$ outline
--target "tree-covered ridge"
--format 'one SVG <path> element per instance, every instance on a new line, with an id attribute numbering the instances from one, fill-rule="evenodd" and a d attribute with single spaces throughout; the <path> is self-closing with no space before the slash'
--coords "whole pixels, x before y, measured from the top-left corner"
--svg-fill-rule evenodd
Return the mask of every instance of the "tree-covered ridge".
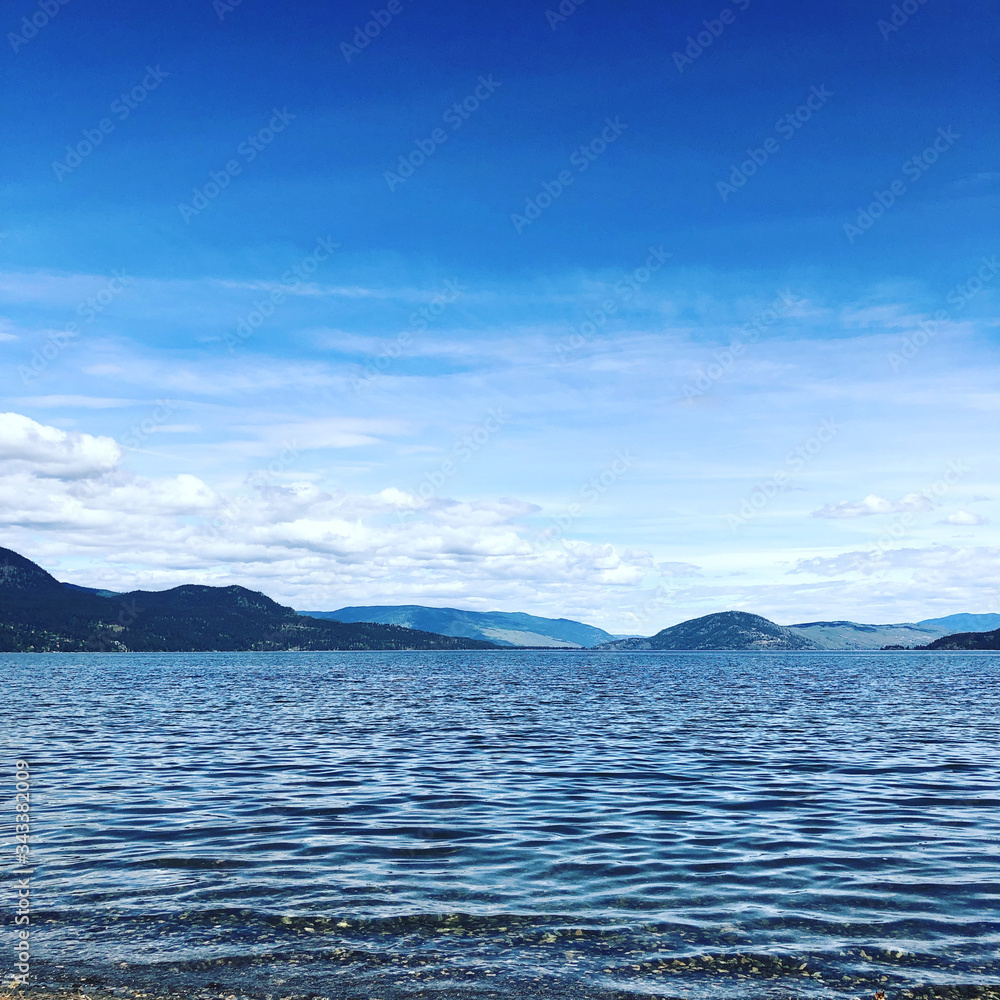
<path id="1" fill-rule="evenodd" d="M 221 651 L 465 649 L 496 649 L 491 643 L 387 625 L 338 622 L 299 617 L 293 609 L 280 605 L 263 594 L 239 586 L 217 587 L 186 585 L 161 592 L 139 591 L 111 596 L 61 583 L 28 559 L 9 549 L 0 548 L 0 652 L 163 651 Z"/>

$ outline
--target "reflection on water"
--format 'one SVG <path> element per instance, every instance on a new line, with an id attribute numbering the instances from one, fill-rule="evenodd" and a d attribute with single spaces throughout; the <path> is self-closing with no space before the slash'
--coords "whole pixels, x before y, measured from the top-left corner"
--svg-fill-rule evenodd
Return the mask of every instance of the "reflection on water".
<path id="1" fill-rule="evenodd" d="M 0 657 L 10 762 L 23 755 L 33 764 L 35 973 L 49 981 L 128 982 L 212 993 L 224 989 L 262 996 L 389 997 L 848 996 L 929 984 L 962 987 L 1000 981 L 996 827 L 1000 790 L 998 661 L 992 654 L 609 654 L 512 652 L 499 653 L 47 655 Z"/>

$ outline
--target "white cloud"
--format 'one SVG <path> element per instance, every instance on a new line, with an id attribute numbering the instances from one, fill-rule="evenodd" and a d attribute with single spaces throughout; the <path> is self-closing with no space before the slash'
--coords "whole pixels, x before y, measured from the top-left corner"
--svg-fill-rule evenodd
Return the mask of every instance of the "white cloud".
<path id="1" fill-rule="evenodd" d="M 466 502 L 438 496 L 420 500 L 393 486 L 374 494 L 325 490 L 310 482 L 267 485 L 227 497 L 190 473 L 148 479 L 119 466 L 120 453 L 114 440 L 64 432 L 13 413 L 0 417 L 0 457 L 20 463 L 18 469 L 0 480 L 1 542 L 58 571 L 56 555 L 73 558 L 74 567 L 56 575 L 71 581 L 118 590 L 171 586 L 186 582 L 248 585 L 296 607 L 326 611 L 346 604 L 442 601 L 485 609 L 499 606 L 590 617 L 606 606 L 609 592 L 633 594 L 654 567 L 650 553 L 569 539 L 541 550 L 523 519 L 539 514 L 538 506 L 515 498 Z M 49 540 L 41 554 L 34 534 L 41 530 Z M 88 472 L 88 479 L 73 478 L 65 471 Z M 79 557 L 88 557 L 92 564 L 81 570 Z"/>
<path id="2" fill-rule="evenodd" d="M 941 523 L 962 526 L 981 526 L 989 523 L 989 519 L 975 513 L 964 510 L 959 510 L 948 515 Z"/>
<path id="3" fill-rule="evenodd" d="M 201 480 L 191 474 L 180 474 L 169 478 L 150 480 L 138 477 L 121 484 L 108 484 L 96 506 L 109 510 L 129 511 L 141 514 L 197 515 L 215 511 L 222 502 L 220 496 Z"/>
<path id="4" fill-rule="evenodd" d="M 933 505 L 929 498 L 919 493 L 909 493 L 899 501 L 892 501 L 871 493 L 859 502 L 841 501 L 835 504 L 829 504 L 818 510 L 812 512 L 813 517 L 834 519 L 843 518 L 852 518 L 876 515 L 909 512 L 924 512 L 932 509 Z"/>
<path id="5" fill-rule="evenodd" d="M 4 405 L 69 431 L 77 427 L 139 443 L 121 464 L 64 489 L 40 454 L 1 460 L 0 515 L 7 544 L 50 559 L 74 556 L 74 583 L 163 586 L 189 581 L 250 584 L 298 606 L 420 601 L 569 615 L 624 632 L 631 608 L 650 616 L 649 630 L 728 606 L 747 608 L 785 621 L 878 614 L 885 620 L 980 608 L 990 592 L 955 564 L 936 589 L 916 579 L 932 570 L 840 550 L 864 546 L 866 534 L 917 547 L 955 540 L 972 527 L 933 522 L 978 496 L 997 496 L 991 414 L 1000 409 L 1000 393 L 982 389 L 1000 378 L 993 328 L 979 318 L 945 326 L 900 376 L 887 357 L 921 320 L 933 298 L 920 288 L 881 286 L 857 296 L 855 306 L 793 287 L 809 306 L 796 309 L 724 367 L 717 361 L 776 293 L 775 278 L 663 273 L 577 350 L 562 352 L 587 315 L 614 290 L 618 271 L 504 289 L 484 278 L 407 346 L 406 355 L 358 392 L 350 378 L 406 329 L 407 302 L 440 294 L 439 279 L 414 290 L 411 276 L 381 291 L 359 270 L 300 296 L 238 350 L 194 346 L 231 327 L 263 285 L 258 282 L 140 282 L 41 375 L 33 395 Z M 13 368 L 106 279 L 95 276 L 20 276 L 0 283 L 20 342 L 0 345 Z M 722 527 L 751 484 L 762 480 L 828 416 L 844 429 L 760 518 L 735 535 Z M 617 448 L 634 449 L 638 465 L 574 523 L 565 541 L 539 553 L 534 546 L 540 526 L 566 508 Z M 512 414 L 503 432 L 440 487 L 461 500 L 416 501 L 417 490 L 492 405 Z M 928 511 L 942 499 L 929 485 L 942 476 L 959 443 L 972 471 L 945 507 L 928 516 L 905 517 L 905 536 L 892 535 L 893 514 Z M 816 583 L 785 573 L 797 559 L 827 559 Z M 686 398 L 684 388 L 698 373 L 725 367 L 700 397 Z M 172 423 L 148 428 L 154 399 L 174 398 Z M 275 474 L 264 491 L 240 485 L 254 469 Z M 340 356 L 314 346 L 327 333 Z M 514 493 L 522 510 L 491 499 Z M 977 538 L 993 544 L 992 528 L 976 527 Z M 224 519 L 217 536 L 206 533 L 212 518 Z M 651 597 L 661 580 L 670 597 Z"/>
<path id="6" fill-rule="evenodd" d="M 113 469 L 121 460 L 121 449 L 111 437 L 97 437 L 83 433 L 63 431 L 55 427 L 40 424 L 23 415 L 3 412 L 0 416 L 0 462 L 9 464 L 7 469 L 27 469 L 39 475 L 73 478 L 103 473 Z"/>

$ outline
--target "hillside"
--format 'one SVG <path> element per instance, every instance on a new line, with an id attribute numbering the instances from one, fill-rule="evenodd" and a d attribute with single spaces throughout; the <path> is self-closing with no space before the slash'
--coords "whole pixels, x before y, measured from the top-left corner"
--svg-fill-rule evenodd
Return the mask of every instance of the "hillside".
<path id="1" fill-rule="evenodd" d="M 497 648 L 487 642 L 380 624 L 353 624 L 300 618 L 293 609 L 280 605 L 264 595 L 239 586 L 223 587 L 186 585 L 161 592 L 137 592 L 115 595 L 61 583 L 43 569 L 12 550 L 0 548 L 0 652 L 48 651 L 212 651 L 467 649 Z"/>
<path id="2" fill-rule="evenodd" d="M 220 587 L 185 585 L 161 592 L 138 591 L 123 594 L 62 583 L 31 560 L 0 546 L 0 651 L 121 651 L 489 649 L 534 646 L 571 649 L 634 650 L 854 650 L 899 646 L 927 649 L 1000 649 L 1000 614 L 958 614 L 911 623 L 875 626 L 846 621 L 817 621 L 783 627 L 758 615 L 737 611 L 712 614 L 671 626 L 650 637 L 617 638 L 601 629 L 572 620 L 544 618 L 521 613 L 468 611 L 418 606 L 353 606 L 330 612 L 296 612 L 262 594 L 240 586 Z"/>
<path id="3" fill-rule="evenodd" d="M 478 612 L 455 609 L 406 605 L 391 606 L 346 607 L 332 612 L 299 612 L 305 616 L 345 622 L 373 622 L 399 625 L 459 637 L 476 638 L 504 646 L 546 646 L 560 648 L 589 648 L 614 640 L 615 636 L 595 627 L 567 619 L 550 619 L 514 612 Z"/>
<path id="4" fill-rule="evenodd" d="M 1000 629 L 986 632 L 969 632 L 950 635 L 938 639 L 924 646 L 917 648 L 929 650 L 1000 650 Z"/>
<path id="5" fill-rule="evenodd" d="M 788 628 L 780 626 L 760 616 L 744 612 L 728 611 L 690 620 L 665 629 L 650 638 L 630 638 L 603 644 L 600 649 L 637 650 L 796 650 L 821 648 L 808 639 Z"/>
<path id="6" fill-rule="evenodd" d="M 780 626 L 762 617 L 741 612 L 726 612 L 680 623 L 650 638 L 621 640 L 603 644 L 601 649 L 764 649 L 880 650 L 887 646 L 923 648 L 968 622 L 977 625 L 1000 625 L 1000 614 L 961 614 L 909 623 L 879 625 L 842 621 L 822 621 Z"/>
<path id="7" fill-rule="evenodd" d="M 814 642 L 820 647 L 826 649 L 878 649 L 892 645 L 916 647 L 957 632 L 983 631 L 1000 627 L 1000 614 L 954 614 L 946 617 L 922 620 L 917 622 L 879 625 L 863 624 L 848 621 L 814 622 L 786 626 L 791 630 Z"/>
<path id="8" fill-rule="evenodd" d="M 790 631 L 812 642 L 818 648 L 834 650 L 855 650 L 878 649 L 888 645 L 911 646 L 932 641 L 944 632 L 917 624 L 870 625 L 846 621 L 830 622 L 815 622 L 786 626 Z"/>

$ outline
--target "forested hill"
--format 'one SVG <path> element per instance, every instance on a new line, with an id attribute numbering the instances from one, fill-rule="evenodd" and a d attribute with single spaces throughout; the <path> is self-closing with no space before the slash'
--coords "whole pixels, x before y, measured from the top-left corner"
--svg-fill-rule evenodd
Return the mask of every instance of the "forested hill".
<path id="1" fill-rule="evenodd" d="M 117 595 L 61 583 L 33 562 L 11 550 L 0 547 L 0 652 L 50 651 L 201 651 L 471 649 L 497 648 L 489 642 L 432 633 L 390 625 L 345 623 L 304 618 L 260 593 L 239 586 L 221 587 L 186 585 L 161 592 L 139 591 Z"/>
<path id="2" fill-rule="evenodd" d="M 973 632 L 961 633 L 945 636 L 918 648 L 929 650 L 1000 650 L 1000 629 L 986 632 Z"/>

